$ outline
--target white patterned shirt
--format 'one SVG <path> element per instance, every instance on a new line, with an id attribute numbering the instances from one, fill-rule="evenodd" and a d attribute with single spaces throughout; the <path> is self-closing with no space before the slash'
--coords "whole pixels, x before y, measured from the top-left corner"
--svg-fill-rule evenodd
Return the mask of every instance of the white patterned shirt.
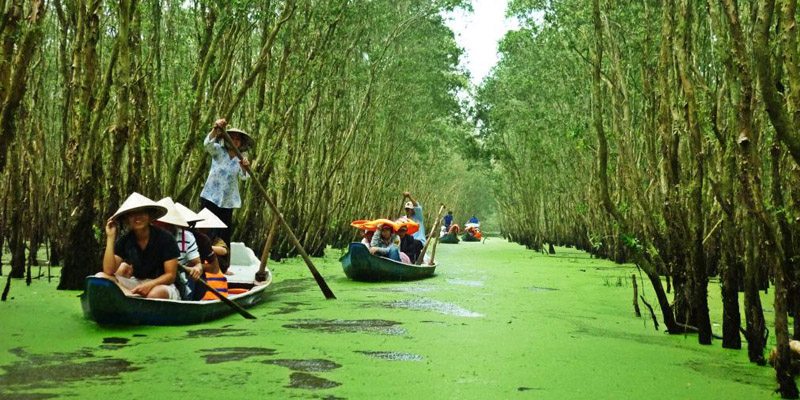
<path id="1" fill-rule="evenodd" d="M 227 150 L 218 140 L 212 139 L 211 134 L 204 139 L 204 148 L 212 157 L 212 161 L 210 171 L 201 193 L 201 197 L 215 204 L 219 207 L 229 209 L 241 207 L 241 200 L 239 192 L 239 179 L 245 180 L 249 177 L 241 168 L 237 157 L 230 157 Z"/>

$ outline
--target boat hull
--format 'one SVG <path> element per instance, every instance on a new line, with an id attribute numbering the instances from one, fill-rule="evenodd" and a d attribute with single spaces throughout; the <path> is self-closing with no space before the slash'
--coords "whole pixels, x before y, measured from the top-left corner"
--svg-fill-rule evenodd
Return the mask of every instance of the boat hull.
<path id="1" fill-rule="evenodd" d="M 201 323 L 217 319 L 237 312 L 228 305 L 219 300 L 207 301 L 187 301 L 152 299 L 126 296 L 115 282 L 104 278 L 89 276 L 86 280 L 86 288 L 81 297 L 81 303 L 85 317 L 101 324 L 128 325 L 184 325 Z M 256 284 L 252 289 L 245 293 L 229 296 L 231 300 L 245 308 L 251 307 L 262 302 L 267 294 L 267 289 L 271 281 L 271 277 L 265 282 Z M 244 286 L 243 284 L 231 283 L 231 287 Z"/>
<path id="2" fill-rule="evenodd" d="M 420 266 L 402 263 L 382 257 L 380 257 L 370 254 L 366 246 L 360 243 L 350 243 L 349 250 L 340 260 L 342 264 L 344 271 L 348 278 L 359 281 L 402 281 L 422 279 L 434 275 L 436 266 Z"/>
<path id="3" fill-rule="evenodd" d="M 473 236 L 468 233 L 464 233 L 462 236 L 462 240 L 466 242 L 478 242 L 482 239 L 479 239 Z"/>
<path id="4" fill-rule="evenodd" d="M 439 243 L 448 244 L 456 244 L 460 241 L 457 234 L 453 232 L 451 232 L 439 238 Z"/>

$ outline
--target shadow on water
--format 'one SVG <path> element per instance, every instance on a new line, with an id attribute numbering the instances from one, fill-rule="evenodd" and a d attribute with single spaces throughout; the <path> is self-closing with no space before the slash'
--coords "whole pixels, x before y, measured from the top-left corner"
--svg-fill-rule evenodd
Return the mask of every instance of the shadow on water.
<path id="1" fill-rule="evenodd" d="M 432 311 L 442 314 L 447 315 L 463 317 L 483 317 L 483 314 L 478 313 L 467 310 L 457 305 L 424 298 L 419 298 L 417 299 L 401 300 L 384 303 L 382 303 L 383 307 L 406 309 L 413 310 Z"/>
<path id="2" fill-rule="evenodd" d="M 232 337 L 253 336 L 254 334 L 244 329 L 233 329 L 224 328 L 220 329 L 205 329 L 193 330 L 187 331 L 187 336 L 191 338 L 221 337 Z"/>
<path id="3" fill-rule="evenodd" d="M 535 292 L 545 292 L 556 291 L 560 289 L 546 287 L 530 286 L 532 287 L 528 287 L 528 290 Z"/>
<path id="4" fill-rule="evenodd" d="M 227 362 L 240 361 L 251 357 L 260 356 L 271 356 L 276 354 L 276 350 L 267 348 L 255 347 L 226 347 L 228 348 L 205 349 L 197 351 L 205 354 L 201 357 L 205 358 L 206 364 L 217 364 Z"/>
<path id="5" fill-rule="evenodd" d="M 128 346 L 130 339 L 119 337 L 107 337 L 103 339 L 103 343 L 99 348 L 106 350 L 117 350 Z"/>
<path id="6" fill-rule="evenodd" d="M 276 295 L 286 293 L 296 293 L 303 292 L 309 289 L 313 281 L 306 279 L 286 279 L 271 285 L 270 290 L 271 295 Z"/>
<path id="7" fill-rule="evenodd" d="M 397 352 L 375 351 L 355 351 L 355 353 L 363 354 L 374 358 L 391 361 L 422 361 L 424 358 L 421 356 L 416 354 Z"/>
<path id="8" fill-rule="evenodd" d="M 403 286 L 396 286 L 377 288 L 370 290 L 373 291 L 379 292 L 402 293 L 413 293 L 415 294 L 433 292 L 436 288 L 429 285 L 417 285 L 407 284 Z"/>
<path id="9" fill-rule="evenodd" d="M 313 330 L 322 332 L 335 333 L 374 333 L 388 335 L 402 335 L 406 334 L 406 330 L 400 326 L 400 322 L 384 320 L 330 320 L 308 319 L 306 320 L 295 320 L 295 323 L 283 325 L 284 328 Z"/>
<path id="10" fill-rule="evenodd" d="M 318 359 L 278 359 L 274 360 L 269 360 L 263 361 L 261 363 L 281 366 L 295 371 L 304 372 L 327 372 L 341 367 L 341 365 L 330 360 Z"/>
<path id="11" fill-rule="evenodd" d="M 708 361 L 690 360 L 681 364 L 709 378 L 721 380 L 730 380 L 744 384 L 763 387 L 771 384 L 772 380 L 758 373 L 759 369 L 754 369 L 747 365 L 733 365 L 721 363 L 709 363 Z"/>
<path id="12" fill-rule="evenodd" d="M 285 387 L 291 388 L 315 390 L 333 388 L 341 385 L 341 383 L 318 377 L 314 375 L 302 372 L 293 372 L 290 377 L 290 384 Z"/>
<path id="13" fill-rule="evenodd" d="M 0 378 L 0 399 L 45 399 L 57 396 L 46 393 L 25 393 L 29 391 L 43 389 L 58 388 L 63 391 L 64 386 L 68 384 L 92 379 L 109 380 L 117 377 L 123 373 L 136 371 L 142 368 L 136 367 L 128 360 L 111 357 L 96 358 L 91 349 L 84 349 L 68 353 L 56 353 L 44 355 L 35 355 L 29 354 L 20 348 L 10 349 L 11 353 L 23 359 L 1 368 L 6 371 Z"/>

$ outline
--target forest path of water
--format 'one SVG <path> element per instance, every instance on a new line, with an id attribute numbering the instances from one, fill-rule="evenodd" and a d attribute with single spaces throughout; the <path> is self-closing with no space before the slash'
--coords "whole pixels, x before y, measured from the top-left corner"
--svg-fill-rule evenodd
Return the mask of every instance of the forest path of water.
<path id="1" fill-rule="evenodd" d="M 250 321 L 235 315 L 208 324 L 182 327 L 102 327 L 83 319 L 76 292 L 54 291 L 55 284 L 14 282 L 11 301 L 0 306 L 0 398 L 35 399 L 55 397 L 148 399 L 153 398 L 324 398 L 528 398 L 545 399 L 584 398 L 612 399 L 631 398 L 671 399 L 708 398 L 743 399 L 771 398 L 774 371 L 748 364 L 746 352 L 699 346 L 694 336 L 669 336 L 654 330 L 651 321 L 632 316 L 630 276 L 634 268 L 588 258 L 585 253 L 558 247 L 556 256 L 542 255 L 493 237 L 486 242 L 439 246 L 436 254 L 440 265 L 434 278 L 416 282 L 367 284 L 347 280 L 337 260 L 338 250 L 316 263 L 339 299 L 326 302 L 299 259 L 272 264 L 276 283 L 267 302 L 251 310 L 259 319 Z M 712 283 L 712 304 L 719 288 Z"/>

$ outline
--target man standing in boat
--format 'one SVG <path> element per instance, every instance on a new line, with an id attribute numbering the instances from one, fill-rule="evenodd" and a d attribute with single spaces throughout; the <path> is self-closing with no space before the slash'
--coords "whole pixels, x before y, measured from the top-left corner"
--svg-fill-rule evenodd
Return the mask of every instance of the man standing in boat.
<path id="1" fill-rule="evenodd" d="M 411 220 L 419 224 L 419 230 L 413 234 L 414 239 L 418 240 L 424 247 L 426 240 L 425 228 L 423 220 L 423 211 L 422 207 L 412 196 L 410 192 L 407 191 L 403 193 L 405 202 L 404 207 L 406 214 L 404 218 Z"/>

